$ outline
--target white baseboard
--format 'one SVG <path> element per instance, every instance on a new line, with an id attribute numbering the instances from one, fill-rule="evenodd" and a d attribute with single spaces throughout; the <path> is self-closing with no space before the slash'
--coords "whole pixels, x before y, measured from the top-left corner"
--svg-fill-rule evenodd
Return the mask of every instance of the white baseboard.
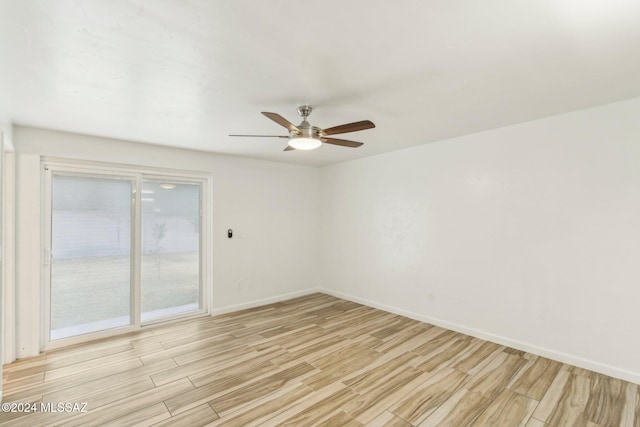
<path id="1" fill-rule="evenodd" d="M 308 289 L 294 292 L 252 301 L 244 303 L 216 308 L 212 308 L 211 313 L 213 316 L 242 310 L 261 306 L 283 301 L 316 293 L 326 293 L 322 288 L 310 288 Z"/>
<path id="2" fill-rule="evenodd" d="M 404 316 L 412 319 L 431 324 L 478 338 L 534 354 L 613 377 L 638 384 L 640 384 L 640 373 L 633 372 L 591 360 L 541 347 L 473 328 L 405 310 L 328 289 L 323 288 L 318 291 L 337 297 L 392 313 Z"/>

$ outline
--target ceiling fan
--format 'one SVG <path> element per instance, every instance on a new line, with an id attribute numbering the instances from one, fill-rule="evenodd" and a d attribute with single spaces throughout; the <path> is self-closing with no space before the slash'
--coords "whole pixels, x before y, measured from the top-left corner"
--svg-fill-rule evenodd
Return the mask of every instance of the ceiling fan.
<path id="1" fill-rule="evenodd" d="M 289 130 L 289 136 L 269 135 L 228 135 L 235 137 L 269 137 L 284 138 L 288 139 L 288 145 L 283 151 L 304 150 L 312 150 L 317 148 L 323 143 L 356 148 L 364 144 L 363 143 L 354 141 L 329 137 L 327 136 L 374 128 L 375 124 L 368 120 L 361 121 L 345 124 L 324 129 L 311 125 L 307 119 L 313 108 L 307 105 L 297 107 L 298 114 L 303 118 L 301 123 L 297 126 L 293 124 L 280 115 L 272 112 L 262 112 L 263 115 Z"/>

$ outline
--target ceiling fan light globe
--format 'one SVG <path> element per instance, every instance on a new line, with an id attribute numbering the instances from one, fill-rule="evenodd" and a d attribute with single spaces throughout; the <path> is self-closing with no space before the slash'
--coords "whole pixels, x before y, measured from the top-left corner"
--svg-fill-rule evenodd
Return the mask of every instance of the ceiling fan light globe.
<path id="1" fill-rule="evenodd" d="M 323 143 L 319 139 L 304 137 L 299 137 L 295 138 L 290 138 L 287 144 L 297 150 L 310 150 L 317 149 Z"/>

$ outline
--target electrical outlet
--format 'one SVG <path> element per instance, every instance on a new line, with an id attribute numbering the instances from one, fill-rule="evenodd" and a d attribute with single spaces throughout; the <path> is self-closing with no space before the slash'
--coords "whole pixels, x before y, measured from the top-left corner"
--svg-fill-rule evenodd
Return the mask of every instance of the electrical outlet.
<path id="1" fill-rule="evenodd" d="M 428 294 L 428 301 L 432 303 L 435 302 L 435 293 L 432 292 Z"/>

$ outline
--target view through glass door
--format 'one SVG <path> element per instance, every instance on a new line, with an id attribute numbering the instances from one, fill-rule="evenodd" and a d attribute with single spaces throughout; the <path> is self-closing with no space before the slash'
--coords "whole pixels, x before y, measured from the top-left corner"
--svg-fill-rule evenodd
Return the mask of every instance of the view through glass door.
<path id="1" fill-rule="evenodd" d="M 49 241 L 45 248 L 45 265 L 49 261 L 47 297 L 49 342 L 121 327 L 130 327 L 192 313 L 202 312 L 204 304 L 201 275 L 202 241 L 202 181 L 191 181 L 161 176 L 91 174 L 67 170 L 61 167 L 47 172 L 49 187 L 47 202 L 50 208 L 48 218 Z"/>
<path id="2" fill-rule="evenodd" d="M 132 180 L 103 177 L 80 176 L 54 174 L 52 178 L 50 311 L 50 340 L 58 339 L 123 326 L 130 325 L 131 259 Z"/>
<path id="3" fill-rule="evenodd" d="M 200 306 L 200 190 L 199 184 L 164 181 L 144 181 L 142 189 L 142 227 L 141 300 L 142 305 L 141 320 L 145 322 L 197 310 Z"/>

